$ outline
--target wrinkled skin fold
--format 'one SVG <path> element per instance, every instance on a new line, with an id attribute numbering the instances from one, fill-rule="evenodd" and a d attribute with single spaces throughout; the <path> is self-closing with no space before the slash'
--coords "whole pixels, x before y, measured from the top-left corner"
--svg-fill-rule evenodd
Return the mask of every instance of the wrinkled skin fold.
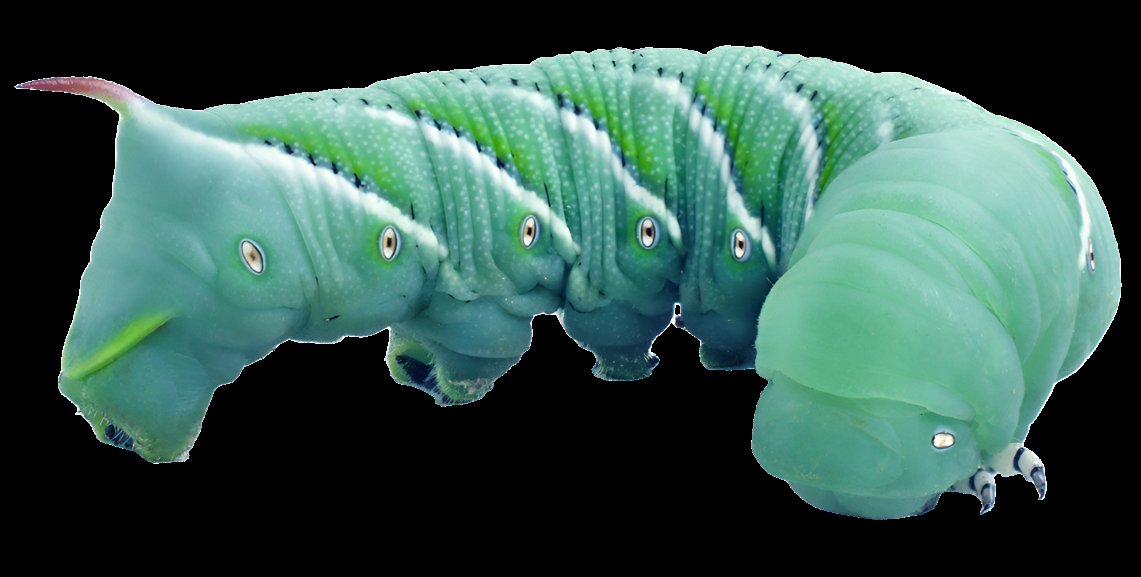
<path id="1" fill-rule="evenodd" d="M 759 462 L 769 472 L 789 482 L 798 495 L 818 508 L 858 517 L 891 518 L 920 514 L 954 483 L 967 478 L 1010 443 L 1021 443 L 1054 383 L 1074 370 L 1071 359 L 1087 357 L 1116 312 L 1120 281 L 1117 245 L 1097 194 L 1089 194 L 1093 218 L 1091 237 L 1097 257 L 1096 271 L 1074 265 L 1079 249 L 1072 225 L 1080 209 L 1054 158 L 1038 145 L 1004 131 L 947 131 L 898 141 L 885 146 L 850 167 L 825 194 L 787 273 L 776 283 L 759 316 L 757 371 L 771 381 L 761 395 L 755 418 L 753 448 Z M 934 448 L 932 438 L 943 431 L 957 439 L 951 448 Z M 1080 187 L 1096 191 L 1082 172 Z"/>
<path id="2" fill-rule="evenodd" d="M 60 391 L 77 405 L 102 441 L 129 447 L 151 461 L 181 459 L 194 442 L 215 387 L 235 379 L 243 367 L 259 359 L 297 330 L 308 313 L 303 287 L 271 271 L 253 288 L 244 282 L 249 272 L 230 266 L 240 232 L 226 225 L 241 221 L 248 232 L 264 231 L 265 245 L 285 256 L 287 247 L 304 256 L 299 237 L 274 222 L 288 217 L 288 210 L 274 192 L 269 172 L 247 170 L 244 157 L 211 147 L 197 135 L 170 129 L 169 122 L 138 106 L 120 122 L 113 198 L 103 214 L 100 231 L 92 246 L 91 261 L 80 282 L 80 300 L 64 346 Z M 303 256 L 294 263 L 281 262 L 278 269 L 309 267 Z"/>

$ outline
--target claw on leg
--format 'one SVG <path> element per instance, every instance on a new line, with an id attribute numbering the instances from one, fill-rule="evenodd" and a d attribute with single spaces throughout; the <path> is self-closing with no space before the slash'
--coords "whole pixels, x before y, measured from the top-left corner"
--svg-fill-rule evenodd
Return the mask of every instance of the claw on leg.
<path id="1" fill-rule="evenodd" d="M 1029 480 L 1034 484 L 1039 496 L 1039 500 L 1045 499 L 1046 493 L 1046 479 L 1044 471 L 1044 467 L 1036 467 L 1031 470 L 1029 477 Z"/>
<path id="2" fill-rule="evenodd" d="M 996 497 L 996 479 L 994 470 L 984 468 L 979 470 L 967 479 L 956 482 L 951 488 L 951 490 L 962 493 L 975 495 L 981 502 L 980 514 L 985 514 L 994 508 Z"/>
<path id="3" fill-rule="evenodd" d="M 996 477 L 1020 475 L 1035 486 L 1039 500 L 1044 499 L 1046 492 L 1046 481 L 1044 463 L 1034 452 L 1019 443 L 1012 443 L 1000 451 L 984 459 L 979 469 L 967 479 L 956 482 L 949 490 L 957 492 L 975 495 L 982 503 L 981 515 L 994 508 L 996 497 Z"/>
<path id="4" fill-rule="evenodd" d="M 1044 465 L 1039 457 L 1032 451 L 1024 447 L 1020 447 L 1013 459 L 1015 469 L 1022 474 L 1025 479 L 1033 484 L 1037 491 L 1039 500 L 1045 499 L 1046 493 L 1046 481 Z"/>
<path id="5" fill-rule="evenodd" d="M 994 507 L 996 496 L 996 485 L 993 481 L 993 477 L 991 477 L 992 481 L 987 483 L 984 483 L 979 493 L 979 497 L 982 504 L 981 506 L 980 515 L 985 514 L 990 511 Z"/>
<path id="6" fill-rule="evenodd" d="M 1005 476 L 1020 475 L 1035 486 L 1039 500 L 1044 499 L 1046 494 L 1046 481 L 1044 465 L 1041 459 L 1031 450 L 1025 447 L 1020 443 L 1013 443 L 986 461 L 985 465 L 993 469 L 999 474 Z"/>

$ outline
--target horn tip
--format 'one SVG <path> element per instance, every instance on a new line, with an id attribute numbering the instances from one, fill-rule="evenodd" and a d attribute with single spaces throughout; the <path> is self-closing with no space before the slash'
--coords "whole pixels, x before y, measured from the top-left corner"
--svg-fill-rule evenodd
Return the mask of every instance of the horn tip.
<path id="1" fill-rule="evenodd" d="M 14 86 L 18 89 L 76 94 L 86 96 L 100 101 L 121 113 L 125 112 L 129 104 L 133 102 L 150 102 L 145 98 L 119 84 L 96 77 L 52 77 L 24 82 Z"/>

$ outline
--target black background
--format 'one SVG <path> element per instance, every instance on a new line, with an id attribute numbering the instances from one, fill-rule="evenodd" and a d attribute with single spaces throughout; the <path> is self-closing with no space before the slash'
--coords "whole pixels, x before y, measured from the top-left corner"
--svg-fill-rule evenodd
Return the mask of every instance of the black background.
<path id="1" fill-rule="evenodd" d="M 763 381 L 753 373 L 706 372 L 699 367 L 696 340 L 671 327 L 653 347 L 663 361 L 650 379 L 617 384 L 591 378 L 592 356 L 578 349 L 550 316 L 537 318 L 532 350 L 477 404 L 441 409 L 426 395 L 390 381 L 383 360 L 387 334 L 327 346 L 287 343 L 216 393 L 188 464 L 152 468 L 134 454 L 100 444 L 56 388 L 60 350 L 113 173 L 116 114 L 96 102 L 63 95 L 11 92 L 7 96 L 7 137 L 21 144 L 6 155 L 13 177 L 8 238 L 15 271 L 5 277 L 18 294 L 12 322 L 30 336 L 8 353 L 18 372 L 20 426 L 10 456 L 25 494 L 79 512 L 92 508 L 140 519 L 189 514 L 225 519 L 311 516 L 328 523 L 345 515 L 366 522 L 411 524 L 431 518 L 439 533 L 421 533 L 426 539 L 445 539 L 445 527 L 495 521 L 526 529 L 555 522 L 590 527 L 581 537 L 602 533 L 641 534 L 649 525 L 683 534 L 731 528 L 743 537 L 792 526 L 887 531 L 964 527 L 990 537 L 1087 527 L 1126 506 L 1131 485 L 1113 467 L 1133 450 L 1124 436 L 1133 414 L 1124 392 L 1135 388 L 1135 371 L 1125 373 L 1130 328 L 1121 314 L 1085 368 L 1058 386 L 1027 440 L 1048 465 L 1050 497 L 1038 503 L 1030 485 L 1016 478 L 1000 481 L 996 510 L 979 520 L 977 501 L 949 494 L 930 515 L 883 525 L 822 513 L 804 503 L 757 465 L 749 449 L 752 416 Z M 190 109 L 302 91 L 354 86 L 419 71 L 527 62 L 544 55 L 603 47 L 679 46 L 704 51 L 721 44 L 750 44 L 846 62 L 873 71 L 904 71 L 956 91 L 997 113 L 1014 117 L 1046 133 L 1073 154 L 1099 185 L 1122 240 L 1129 189 L 1116 182 L 1123 166 L 1117 135 L 1136 129 L 1121 117 L 1130 100 L 1119 89 L 1115 66 L 1124 60 L 1112 31 L 1098 32 L 1099 21 L 1057 21 L 1049 28 L 1025 26 L 1018 18 L 989 25 L 971 15 L 865 24 L 756 16 L 737 23 L 692 14 L 655 25 L 576 12 L 493 24 L 433 13 L 427 5 L 399 17 L 299 12 L 280 22 L 237 22 L 221 14 L 199 20 L 144 14 L 92 31 L 34 25 L 9 42 L 11 83 L 49 76 L 95 75 L 119 82 L 156 102 Z"/>

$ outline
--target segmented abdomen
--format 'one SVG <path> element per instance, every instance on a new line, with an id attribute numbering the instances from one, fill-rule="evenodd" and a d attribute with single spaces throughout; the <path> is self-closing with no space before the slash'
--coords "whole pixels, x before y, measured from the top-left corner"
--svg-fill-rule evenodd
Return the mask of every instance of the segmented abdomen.
<path id="1" fill-rule="evenodd" d="M 704 55 L 681 50 L 598 51 L 543 58 L 534 63 L 422 74 L 383 81 L 368 88 L 293 96 L 258 109 L 260 134 L 288 124 L 292 131 L 279 138 L 332 163 L 361 186 L 387 199 L 446 244 L 446 262 L 440 271 L 438 288 L 460 299 L 523 294 L 539 289 L 565 296 L 565 306 L 584 313 L 619 301 L 643 315 L 679 300 L 686 311 L 688 328 L 700 337 L 720 332 L 723 348 L 750 363 L 755 319 L 768 288 L 782 272 L 820 194 L 835 175 L 855 160 L 894 138 L 987 119 L 987 114 L 969 103 L 930 115 L 922 109 L 929 100 L 956 98 L 918 80 L 900 75 L 875 75 L 841 64 L 753 48 L 725 47 Z M 522 237 L 529 216 L 539 226 L 532 246 Z"/>
<path id="2" fill-rule="evenodd" d="M 505 249 L 486 250 L 498 240 L 518 244 L 512 234 L 520 216 L 506 200 L 539 199 L 552 207 L 542 230 L 573 250 L 568 300 L 581 310 L 589 310 L 609 298 L 633 301 L 669 282 L 682 286 L 698 311 L 725 296 L 720 282 L 733 262 L 743 261 L 772 275 L 777 269 L 782 238 L 794 238 L 817 195 L 828 144 L 824 117 L 829 101 L 815 85 L 819 66 L 836 67 L 758 49 L 725 48 L 704 56 L 680 50 L 600 51 L 543 58 L 534 64 L 423 74 L 381 82 L 373 87 L 397 95 L 421 130 L 443 206 L 452 265 L 485 295 L 491 279 L 510 279 L 509 266 L 494 257 Z M 754 254 L 733 255 L 733 231 L 741 230 Z M 643 218 L 650 217 L 650 240 L 644 236 Z M 854 79 L 865 73 L 843 68 Z M 833 116 L 847 112 L 833 105 Z"/>

